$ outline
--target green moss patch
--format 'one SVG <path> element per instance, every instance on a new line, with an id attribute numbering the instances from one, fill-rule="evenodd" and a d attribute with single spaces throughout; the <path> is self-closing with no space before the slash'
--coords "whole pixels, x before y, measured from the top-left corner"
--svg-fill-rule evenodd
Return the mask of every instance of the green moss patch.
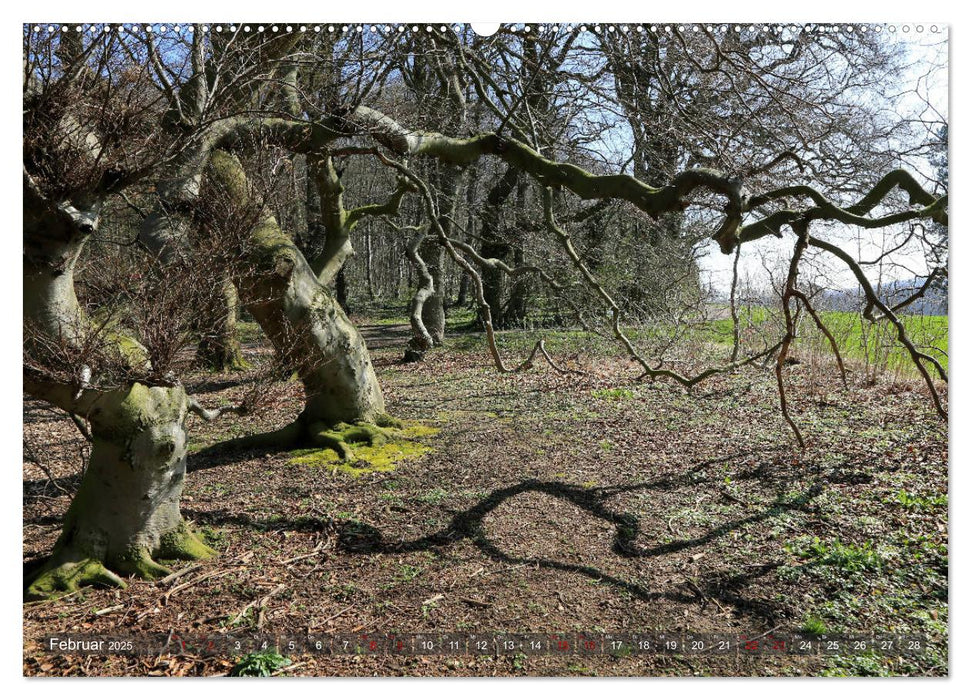
<path id="1" fill-rule="evenodd" d="M 354 462 L 347 462 L 334 449 L 328 448 L 299 449 L 291 452 L 290 464 L 325 468 L 354 477 L 359 477 L 369 473 L 394 471 L 399 462 L 416 459 L 429 452 L 432 448 L 414 439 L 435 436 L 441 429 L 426 425 L 418 421 L 404 421 L 401 428 L 389 428 L 383 429 L 386 439 L 378 444 L 353 444 Z"/>
<path id="2" fill-rule="evenodd" d="M 45 600 L 52 599 L 64 594 L 75 592 L 84 586 L 113 587 L 126 588 L 127 584 L 120 578 L 95 559 L 88 558 L 75 562 L 68 562 L 55 566 L 45 567 L 26 589 L 24 597 L 26 601 Z"/>
<path id="3" fill-rule="evenodd" d="M 591 392 L 593 397 L 601 399 L 618 400 L 630 399 L 634 397 L 634 393 L 629 389 L 620 387 L 616 388 L 596 389 Z"/>
<path id="4" fill-rule="evenodd" d="M 402 421 L 402 428 L 392 431 L 406 438 L 414 438 L 429 437 L 437 435 L 442 429 L 435 427 L 423 423 L 419 421 Z"/>

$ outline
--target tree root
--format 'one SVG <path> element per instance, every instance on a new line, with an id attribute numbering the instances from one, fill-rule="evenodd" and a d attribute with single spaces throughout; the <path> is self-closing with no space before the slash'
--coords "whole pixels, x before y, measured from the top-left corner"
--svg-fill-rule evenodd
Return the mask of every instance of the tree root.
<path id="1" fill-rule="evenodd" d="M 207 559 L 217 556 L 217 552 L 206 544 L 184 521 L 177 530 L 162 536 L 156 556 L 163 559 L 191 561 Z"/>
<path id="2" fill-rule="evenodd" d="M 183 522 L 178 529 L 163 536 L 157 550 L 153 553 L 144 548 L 135 548 L 124 556 L 111 558 L 105 561 L 80 555 L 70 546 L 60 547 L 34 577 L 25 590 L 25 600 L 49 600 L 74 592 L 86 586 L 127 588 L 127 583 L 122 577 L 132 576 L 146 580 L 155 580 L 171 574 L 172 570 L 158 563 L 155 559 L 180 560 L 197 560 L 210 558 L 218 554 L 209 547 Z"/>
<path id="3" fill-rule="evenodd" d="M 156 562 L 148 551 L 144 549 L 137 549 L 124 557 L 112 562 L 112 568 L 121 575 L 132 576 L 146 580 L 155 580 L 171 574 L 172 570 Z"/>
<path id="4" fill-rule="evenodd" d="M 397 437 L 389 430 L 403 428 L 402 422 L 387 414 L 381 414 L 371 423 L 366 422 L 342 423 L 332 426 L 319 422 L 311 424 L 308 433 L 312 442 L 317 446 L 333 449 L 342 460 L 351 463 L 357 461 L 350 445 L 365 445 L 371 447 L 378 447 L 387 443 L 389 439 Z"/>
<path id="5" fill-rule="evenodd" d="M 372 423 L 339 424 L 335 425 L 316 424 L 309 448 L 292 451 L 290 464 L 330 469 L 335 475 L 339 472 L 355 478 L 370 473 L 393 471 L 400 462 L 417 458 L 431 451 L 431 447 L 416 439 L 436 434 L 438 429 L 415 422 L 405 424 L 386 416 L 381 416 Z"/>
<path id="6" fill-rule="evenodd" d="M 319 446 L 333 449 L 343 456 L 350 450 L 348 444 L 366 444 L 370 446 L 378 446 L 389 437 L 381 428 L 402 428 L 402 422 L 387 414 L 380 414 L 371 422 L 340 423 L 334 426 L 318 421 L 309 421 L 302 415 L 291 423 L 279 429 L 263 433 L 236 438 L 215 444 L 205 450 L 228 450 L 232 451 L 250 449 L 285 450 L 306 447 Z M 189 471 L 193 471 L 190 465 Z"/>
<path id="7" fill-rule="evenodd" d="M 24 597 L 26 601 L 51 599 L 76 591 L 85 586 L 112 587 L 127 588 L 126 582 L 117 575 L 109 570 L 100 562 L 90 557 L 74 562 L 65 562 L 50 568 L 45 566 L 41 573 L 35 577 L 24 593 Z"/>
<path id="8" fill-rule="evenodd" d="M 376 424 L 362 423 L 351 424 L 343 423 L 330 427 L 322 423 L 312 423 L 308 429 L 309 437 L 317 446 L 333 449 L 341 459 L 348 463 L 352 463 L 357 461 L 351 445 L 366 445 L 370 447 L 378 447 L 386 443 L 390 436 L 385 429 Z"/>
<path id="9" fill-rule="evenodd" d="M 291 452 L 290 464 L 310 464 L 316 466 L 326 466 L 355 476 L 373 471 L 389 471 L 395 462 L 416 457 L 430 449 L 413 438 L 435 434 L 437 429 L 419 425 L 406 424 L 386 414 L 379 414 L 370 421 L 344 422 L 333 424 L 323 421 L 316 421 L 302 415 L 285 427 L 271 432 L 243 437 L 215 444 L 195 454 L 186 471 L 192 472 L 231 460 L 235 451 L 250 450 L 264 450 L 268 453 Z"/>

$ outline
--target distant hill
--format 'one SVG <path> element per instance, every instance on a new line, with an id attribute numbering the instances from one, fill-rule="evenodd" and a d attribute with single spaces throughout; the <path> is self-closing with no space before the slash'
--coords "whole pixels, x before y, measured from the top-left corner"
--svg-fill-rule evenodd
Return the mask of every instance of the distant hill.
<path id="1" fill-rule="evenodd" d="M 864 297 L 857 288 L 844 290 L 831 290 L 823 292 L 817 296 L 815 306 L 822 310 L 854 311 L 860 309 L 864 303 Z M 948 315 L 947 285 L 945 280 L 942 288 L 928 289 L 924 296 L 910 304 L 906 309 L 902 309 L 901 313 L 924 315 Z M 915 278 L 907 280 L 901 280 L 885 283 L 879 287 L 878 292 L 881 298 L 892 306 L 906 299 L 921 287 L 926 278 Z"/>

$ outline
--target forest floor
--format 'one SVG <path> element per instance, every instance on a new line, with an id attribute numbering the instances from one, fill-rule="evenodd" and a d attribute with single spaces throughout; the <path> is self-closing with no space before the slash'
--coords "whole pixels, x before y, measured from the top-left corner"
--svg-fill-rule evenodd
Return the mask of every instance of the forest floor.
<path id="1" fill-rule="evenodd" d="M 559 354 L 556 362 L 586 373 L 561 375 L 545 364 L 511 376 L 496 373 L 478 334 L 456 334 L 422 364 L 399 364 L 408 329 L 394 326 L 363 326 L 390 412 L 415 427 L 419 446 L 389 472 L 339 470 L 310 454 L 200 451 L 234 435 L 283 426 L 302 405 L 299 385 L 290 384 L 273 410 L 242 419 L 207 424 L 190 417 L 191 450 L 182 510 L 220 554 L 167 583 L 132 580 L 127 590 L 88 590 L 24 607 L 24 675 L 226 675 L 241 659 L 284 675 L 560 676 L 947 675 L 948 614 L 947 429 L 914 379 L 893 374 L 873 380 L 853 370 L 845 390 L 832 368 L 805 362 L 788 369 L 790 402 L 809 445 L 800 451 L 779 412 L 774 374 L 757 366 L 713 378 L 690 393 L 669 382 L 635 382 L 636 366 L 624 359 L 577 352 Z M 643 635 L 703 633 L 765 638 L 802 632 L 835 635 L 922 635 L 930 644 L 922 655 L 843 652 L 837 655 L 654 654 L 532 655 L 517 652 L 476 655 L 305 654 L 287 652 L 285 640 L 332 635 L 537 633 Z M 24 567 L 50 551 L 79 475 L 86 444 L 68 418 L 36 401 L 24 400 L 24 440 L 54 479 L 32 462 L 24 463 Z M 124 656 L 63 656 L 45 652 L 39 639 L 56 634 L 172 634 L 194 641 L 213 635 L 282 638 L 290 665 L 260 654 Z M 205 406 L 237 401 L 246 389 L 248 374 L 196 375 L 186 384 Z M 253 338 L 245 349 L 252 360 L 268 351 Z"/>

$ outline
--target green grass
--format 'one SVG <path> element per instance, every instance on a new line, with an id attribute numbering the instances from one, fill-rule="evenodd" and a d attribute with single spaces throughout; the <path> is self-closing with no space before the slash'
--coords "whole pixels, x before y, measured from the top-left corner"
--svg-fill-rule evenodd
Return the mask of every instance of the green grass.
<path id="1" fill-rule="evenodd" d="M 602 389 L 594 390 L 590 393 L 596 398 L 605 399 L 620 400 L 633 398 L 634 394 L 631 390 L 624 388 L 612 388 L 610 389 Z"/>
<path id="2" fill-rule="evenodd" d="M 896 371 L 911 375 L 917 374 L 908 352 L 898 341 L 895 328 L 885 321 L 872 323 L 863 319 L 857 312 L 820 312 L 820 317 L 835 339 L 845 363 L 865 363 L 872 368 Z M 579 329 L 514 330 L 496 333 L 500 352 L 516 355 L 528 353 L 538 340 L 543 339 L 549 352 L 555 357 L 577 353 L 613 357 L 623 357 L 627 352 L 605 327 L 603 336 Z M 733 340 L 732 319 L 725 318 L 714 320 L 700 320 L 693 324 L 677 328 L 665 323 L 623 327 L 624 332 L 646 357 L 650 357 L 652 345 L 666 345 L 669 338 L 677 336 L 675 347 L 696 347 L 705 343 L 724 346 L 727 359 Z M 940 362 L 944 369 L 948 370 L 948 316 L 900 315 L 901 320 L 910 338 L 919 349 Z M 743 347 L 762 349 L 764 343 L 780 339 L 784 330 L 782 316 L 774 309 L 754 306 L 741 309 L 739 313 Z M 808 315 L 804 315 L 800 323 L 799 334 L 790 352 L 790 356 L 813 354 L 827 358 L 832 356 L 830 344 Z M 460 328 L 454 322 L 455 333 L 449 342 L 457 350 L 471 350 L 483 347 L 483 333 Z"/>
<path id="3" fill-rule="evenodd" d="M 854 572 L 881 568 L 884 562 L 883 558 L 874 548 L 871 542 L 865 542 L 860 545 L 845 544 L 837 538 L 828 542 L 822 542 L 817 536 L 809 545 L 796 552 L 801 557 L 817 564 L 832 566 L 846 572 Z"/>
<path id="4" fill-rule="evenodd" d="M 829 630 L 825 622 L 820 618 L 813 616 L 807 616 L 804 621 L 800 629 L 800 631 L 806 634 L 817 635 L 827 634 Z"/>
<path id="5" fill-rule="evenodd" d="M 870 323 L 857 314 L 845 312 L 825 312 L 820 314 L 822 320 L 837 340 L 842 352 L 851 358 L 861 360 L 869 359 L 877 364 L 884 363 L 891 369 L 912 368 L 912 361 L 908 352 L 898 341 L 896 329 L 887 322 Z M 938 360 L 946 370 L 948 366 L 947 350 L 948 344 L 948 316 L 937 316 L 904 315 L 900 318 L 909 337 L 918 348 Z"/>
<path id="6" fill-rule="evenodd" d="M 916 373 L 908 351 L 898 342 L 896 330 L 888 321 L 869 322 L 855 312 L 826 311 L 818 314 L 836 341 L 844 360 L 866 361 L 879 367 Z M 948 365 L 947 353 L 949 325 L 947 316 L 900 315 L 900 319 L 908 335 L 917 348 L 938 360 L 947 371 Z M 829 342 L 809 317 L 804 317 L 800 336 L 792 348 L 795 353 L 810 351 L 831 353 Z M 781 332 L 783 322 L 780 315 L 772 316 L 765 307 L 753 307 L 742 311 L 740 318 L 743 335 L 747 329 L 770 331 L 776 325 Z M 707 335 L 714 342 L 730 346 L 732 342 L 732 319 L 720 319 L 710 323 Z"/>

